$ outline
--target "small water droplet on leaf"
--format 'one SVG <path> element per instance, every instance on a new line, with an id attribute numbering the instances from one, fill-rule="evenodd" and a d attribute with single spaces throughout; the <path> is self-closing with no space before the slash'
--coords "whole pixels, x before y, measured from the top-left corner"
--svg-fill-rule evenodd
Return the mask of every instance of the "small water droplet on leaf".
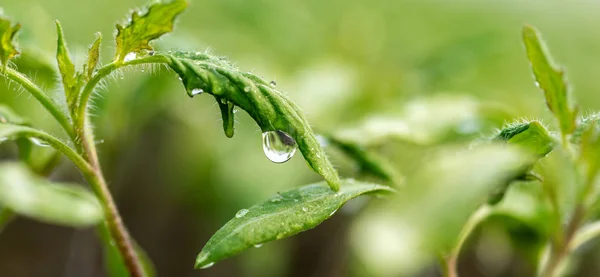
<path id="1" fill-rule="evenodd" d="M 41 147 L 47 147 L 50 145 L 46 142 L 41 140 L 41 139 L 33 137 L 30 137 L 29 140 L 34 144 Z"/>
<path id="2" fill-rule="evenodd" d="M 272 80 L 269 84 L 271 85 L 269 86 L 275 87 L 277 84 L 275 80 Z"/>
<path id="3" fill-rule="evenodd" d="M 212 267 L 215 263 L 213 262 L 208 264 L 207 264 L 201 267 L 200 268 L 200 269 L 204 269 Z"/>
<path id="4" fill-rule="evenodd" d="M 308 212 L 308 208 L 306 207 L 302 207 L 302 211 L 307 212 Z"/>
<path id="5" fill-rule="evenodd" d="M 136 53 L 135 52 L 131 52 L 129 53 L 125 56 L 123 61 L 126 62 L 128 62 L 136 59 L 137 57 Z"/>
<path id="6" fill-rule="evenodd" d="M 262 247 L 262 244 L 258 244 L 254 245 L 254 248 L 258 248 Z"/>
<path id="7" fill-rule="evenodd" d="M 297 148 L 296 145 L 296 141 L 288 134 L 279 130 L 274 131 L 267 131 L 262 134 L 263 140 L 263 149 L 266 156 L 269 160 L 275 163 L 283 163 L 289 160 L 295 153 Z"/>
<path id="8" fill-rule="evenodd" d="M 204 91 L 200 88 L 194 88 L 196 89 L 192 89 L 191 93 L 192 97 L 198 95 L 202 94 Z"/>
<path id="9" fill-rule="evenodd" d="M 249 211 L 248 209 L 242 209 L 238 211 L 235 216 L 236 218 L 240 218 L 246 215 Z"/>

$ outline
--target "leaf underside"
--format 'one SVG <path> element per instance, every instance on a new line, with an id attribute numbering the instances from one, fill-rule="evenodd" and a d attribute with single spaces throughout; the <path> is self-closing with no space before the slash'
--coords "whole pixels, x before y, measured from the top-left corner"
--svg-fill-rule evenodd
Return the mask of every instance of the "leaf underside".
<path id="1" fill-rule="evenodd" d="M 180 77 L 190 97 L 194 97 L 194 91 L 199 89 L 208 94 L 213 95 L 220 106 L 223 116 L 224 130 L 228 137 L 233 136 L 233 124 L 234 120 L 233 105 L 237 106 L 246 111 L 255 121 L 264 132 L 277 130 L 285 132 L 294 139 L 309 166 L 326 180 L 332 189 L 337 190 L 340 182 L 338 174 L 328 159 L 300 108 L 269 82 L 251 73 L 243 72 L 231 65 L 223 58 L 204 53 L 175 52 L 163 55 L 169 60 L 169 65 Z"/>
<path id="2" fill-rule="evenodd" d="M 393 192 L 391 188 L 384 186 L 356 181 L 351 179 L 343 180 L 343 185 L 339 192 L 334 192 L 323 182 L 306 186 L 281 193 L 268 200 L 239 213 L 212 236 L 198 256 L 195 264 L 196 268 L 201 268 L 237 254 L 256 245 L 271 241 L 285 238 L 306 230 L 313 228 L 331 216 L 349 200 L 364 194 L 379 192 Z"/>

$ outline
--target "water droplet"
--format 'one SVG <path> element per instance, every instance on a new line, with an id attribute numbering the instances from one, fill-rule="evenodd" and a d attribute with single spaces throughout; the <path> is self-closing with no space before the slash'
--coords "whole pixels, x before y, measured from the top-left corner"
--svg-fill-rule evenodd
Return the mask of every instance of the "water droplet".
<path id="1" fill-rule="evenodd" d="M 306 207 L 302 207 L 302 211 L 307 212 L 308 212 L 308 208 Z"/>
<path id="2" fill-rule="evenodd" d="M 251 89 L 250 86 L 246 86 L 245 88 L 244 86 L 244 91 L 246 92 L 250 92 Z"/>
<path id="3" fill-rule="evenodd" d="M 235 216 L 236 218 L 240 218 L 246 215 L 249 211 L 248 209 L 242 209 L 238 211 Z"/>
<path id="4" fill-rule="evenodd" d="M 269 84 L 271 85 L 269 86 L 275 87 L 277 84 L 275 80 L 272 80 Z"/>
<path id="5" fill-rule="evenodd" d="M 145 69 L 143 68 L 141 68 L 141 72 L 145 72 Z"/>
<path id="6" fill-rule="evenodd" d="M 34 144 L 41 147 L 47 147 L 50 145 L 46 142 L 41 140 L 41 139 L 33 137 L 30 137 L 29 140 Z"/>
<path id="7" fill-rule="evenodd" d="M 539 82 L 535 81 L 535 86 L 539 88 L 540 88 L 540 86 Z"/>
<path id="8" fill-rule="evenodd" d="M 194 88 L 196 89 L 192 89 L 191 93 L 192 97 L 198 95 L 202 94 L 204 92 L 203 90 L 199 88 Z"/>
<path id="9" fill-rule="evenodd" d="M 155 55 L 155 51 L 151 51 L 147 53 L 151 56 L 154 56 Z"/>
<path id="10" fill-rule="evenodd" d="M 333 216 L 337 211 L 337 209 L 335 210 L 329 214 L 329 217 Z"/>
<path id="11" fill-rule="evenodd" d="M 178 80 L 181 81 L 182 81 L 182 79 L 179 75 Z"/>
<path id="12" fill-rule="evenodd" d="M 262 244 L 258 244 L 254 245 L 254 248 L 258 248 L 262 247 Z"/>
<path id="13" fill-rule="evenodd" d="M 295 140 L 288 134 L 279 130 L 274 131 L 267 131 L 262 134 L 263 140 L 263 150 L 267 158 L 271 161 L 275 163 L 283 163 L 289 160 L 293 156 L 297 149 Z"/>
<path id="14" fill-rule="evenodd" d="M 131 52 L 127 54 L 124 58 L 124 62 L 128 62 L 136 59 L 137 57 L 136 53 L 135 52 Z"/>
<path id="15" fill-rule="evenodd" d="M 210 263 L 205 265 L 201 267 L 200 268 L 200 269 L 204 269 L 212 267 L 215 263 L 213 262 Z"/>
<path id="16" fill-rule="evenodd" d="M 238 109 L 235 107 L 234 106 L 233 112 L 234 114 L 238 112 Z"/>

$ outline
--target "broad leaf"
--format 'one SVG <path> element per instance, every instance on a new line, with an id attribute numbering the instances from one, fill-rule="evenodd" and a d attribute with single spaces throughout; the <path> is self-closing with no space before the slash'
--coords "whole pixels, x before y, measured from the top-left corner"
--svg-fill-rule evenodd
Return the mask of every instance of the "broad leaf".
<path id="1" fill-rule="evenodd" d="M 338 174 L 332 165 L 318 142 L 314 133 L 300 108 L 269 82 L 251 73 L 242 71 L 228 63 L 225 59 L 204 53 L 174 52 L 160 56 L 168 59 L 169 65 L 180 77 L 190 97 L 203 93 L 213 95 L 218 103 L 223 114 L 223 126 L 227 136 L 233 135 L 234 115 L 233 110 L 234 106 L 238 106 L 249 114 L 264 132 L 271 131 L 281 131 L 291 135 L 310 167 L 324 178 L 335 191 L 339 188 L 340 182 Z"/>
<path id="2" fill-rule="evenodd" d="M 91 78 L 97 65 L 99 61 L 99 54 L 100 56 L 99 49 L 102 41 L 102 37 L 101 33 L 97 33 L 96 35 L 96 39 L 92 45 L 90 47 L 88 51 L 87 63 L 84 67 L 85 77 L 86 80 L 92 79 Z"/>
<path id="3" fill-rule="evenodd" d="M 490 144 L 476 146 L 469 150 L 451 148 L 438 153 L 407 179 L 407 183 L 402 191 L 384 205 L 363 214 L 357 221 L 352 235 L 357 254 L 368 269 L 373 272 L 373 276 L 411 276 L 428 264 L 442 251 L 447 251 L 455 241 L 460 231 L 470 215 L 484 202 L 487 195 L 497 186 L 513 178 L 521 169 L 524 164 L 528 164 L 532 158 L 521 150 L 513 146 L 507 145 Z"/>
<path id="4" fill-rule="evenodd" d="M 19 52 L 15 43 L 14 40 L 18 31 L 20 30 L 21 26 L 20 24 L 16 24 L 12 25 L 8 19 L 2 18 L 0 16 L 0 62 L 3 67 L 6 67 L 8 60 L 20 53 Z"/>
<path id="5" fill-rule="evenodd" d="M 145 50 L 150 50 L 154 49 L 148 43 L 173 30 L 173 24 L 176 17 L 183 12 L 188 5 L 187 0 L 175 0 L 169 3 L 156 3 L 151 5 L 145 13 L 141 15 L 136 11 L 133 12 L 128 24 L 125 27 L 117 23 L 116 48 L 115 61 L 122 62 L 129 53 L 138 53 Z"/>
<path id="6" fill-rule="evenodd" d="M 16 163 L 2 163 L 0 166 L 0 205 L 9 208 L 18 214 L 36 219 L 41 221 L 63 225 L 79 227 L 89 226 L 97 223 L 103 219 L 103 211 L 94 195 L 87 190 L 79 186 L 53 183 L 39 177 L 22 164 Z"/>
<path id="7" fill-rule="evenodd" d="M 62 27 L 58 21 L 56 21 L 57 38 L 57 52 L 56 56 L 58 67 L 62 77 L 62 81 L 65 92 L 67 103 L 70 109 L 74 109 L 73 105 L 76 103 L 82 83 L 80 79 L 81 73 L 76 72 L 75 66 L 71 60 L 65 39 L 63 33 Z"/>
<path id="8" fill-rule="evenodd" d="M 552 60 L 546 47 L 537 30 L 531 26 L 525 26 L 523 29 L 523 40 L 525 44 L 527 55 L 531 65 L 537 85 L 544 92 L 546 101 L 548 107 L 559 121 L 560 128 L 563 135 L 571 134 L 574 130 L 576 125 L 577 107 L 573 107 L 570 101 L 570 93 L 564 75 L 564 71 L 556 66 Z"/>
<path id="9" fill-rule="evenodd" d="M 208 267 L 214 263 L 239 253 L 246 249 L 267 242 L 288 237 L 303 231 L 313 228 L 331 216 L 349 200 L 364 194 L 378 192 L 389 192 L 394 190 L 387 187 L 348 179 L 343 181 L 343 185 L 338 193 L 334 192 L 323 183 L 309 185 L 281 193 L 266 201 L 247 209 L 240 210 L 235 217 L 219 230 L 213 236 L 207 243 L 197 258 L 195 266 L 199 268 Z"/>

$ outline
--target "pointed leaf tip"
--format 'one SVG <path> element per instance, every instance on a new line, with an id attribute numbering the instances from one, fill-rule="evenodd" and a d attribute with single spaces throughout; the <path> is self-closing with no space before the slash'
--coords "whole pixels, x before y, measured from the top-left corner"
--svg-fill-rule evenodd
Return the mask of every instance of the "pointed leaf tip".
<path id="1" fill-rule="evenodd" d="M 116 25 L 117 32 L 116 39 L 116 44 L 117 50 L 115 54 L 115 61 L 122 62 L 127 54 L 132 52 L 137 53 L 146 50 L 153 50 L 149 43 L 163 35 L 172 31 L 175 19 L 180 14 L 188 7 L 188 1 L 182 0 L 175 0 L 169 3 L 158 3 L 152 4 L 144 14 L 140 15 L 137 11 L 133 12 L 128 24 L 124 26 L 119 24 Z"/>
<path id="2" fill-rule="evenodd" d="M 374 193 L 390 193 L 395 191 L 389 187 L 348 179 L 342 181 L 343 184 L 339 192 L 334 192 L 323 182 L 305 186 L 280 193 L 268 200 L 250 208 L 241 210 L 234 217 L 212 236 L 196 259 L 195 268 L 206 268 L 217 262 L 237 254 L 251 247 L 271 241 L 285 238 L 306 230 L 312 229 L 331 216 L 348 201 L 363 194 Z"/>
<path id="3" fill-rule="evenodd" d="M 7 19 L 0 17 L 0 63 L 4 69 L 7 65 L 8 60 L 19 54 L 15 40 L 17 34 L 21 27 L 21 25 L 17 23 L 12 25 L 10 21 Z"/>
<path id="4" fill-rule="evenodd" d="M 575 129 L 576 125 L 576 117 L 578 112 L 578 108 L 570 103 L 570 92 L 562 69 L 555 65 L 545 44 L 538 31 L 530 25 L 524 26 L 522 35 L 526 50 L 527 56 L 531 64 L 531 67 L 538 87 L 543 90 L 546 100 L 547 106 L 558 120 L 562 134 L 565 135 L 571 134 Z"/>

